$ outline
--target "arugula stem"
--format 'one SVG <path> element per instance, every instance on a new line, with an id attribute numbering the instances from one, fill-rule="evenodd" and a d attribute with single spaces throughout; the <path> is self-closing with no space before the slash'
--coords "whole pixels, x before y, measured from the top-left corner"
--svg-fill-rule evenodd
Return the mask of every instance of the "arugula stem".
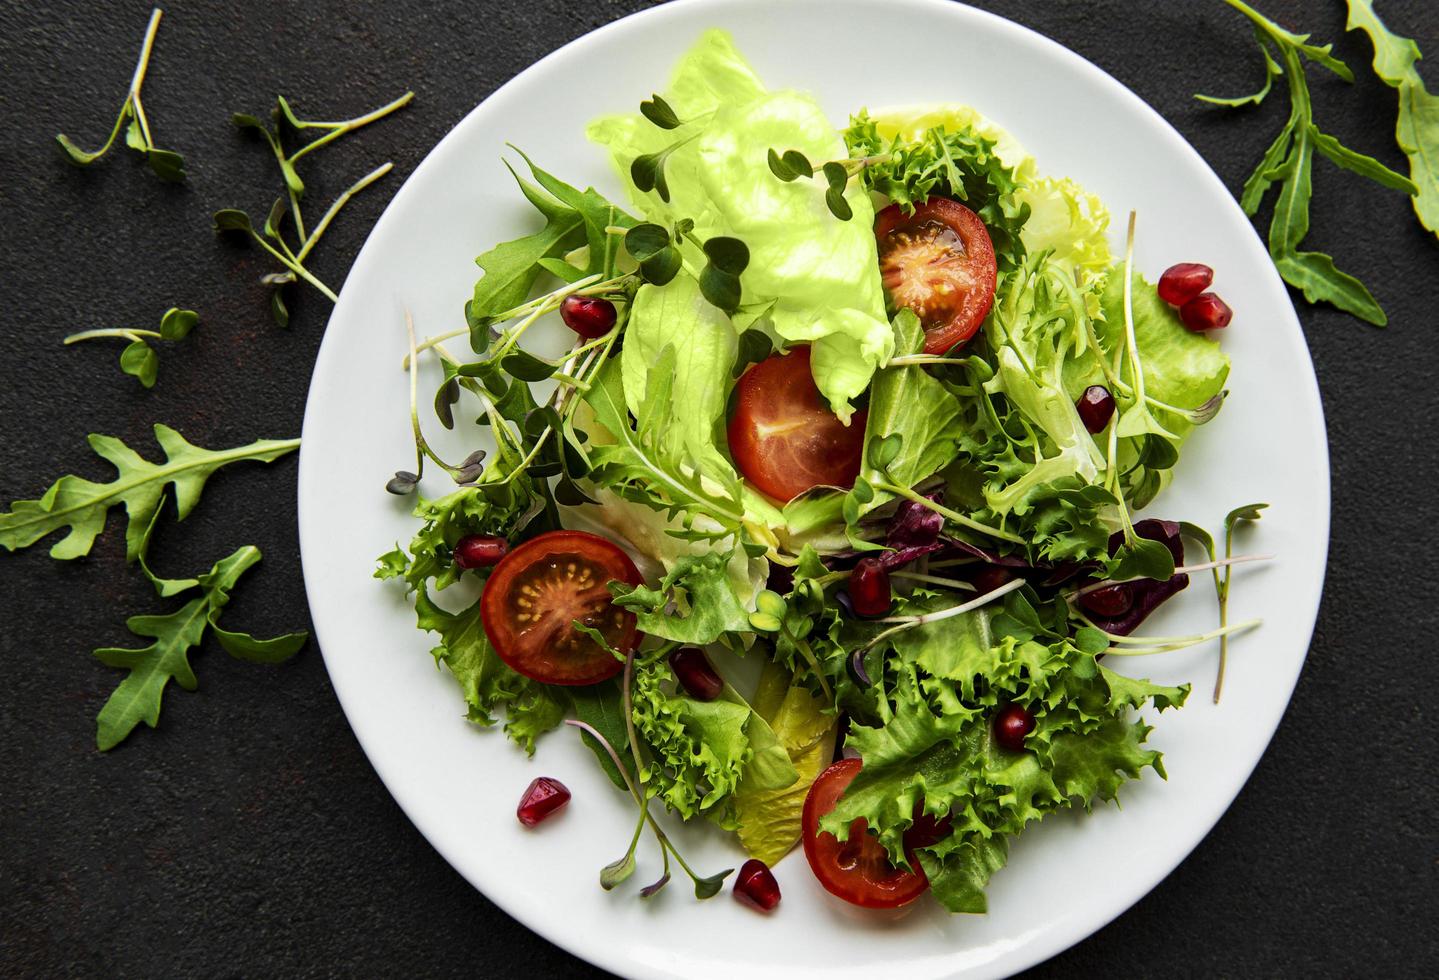
<path id="1" fill-rule="evenodd" d="M 106 328 L 84 331 L 70 335 L 63 339 L 62 344 L 67 345 L 88 339 L 110 337 L 118 337 L 132 341 L 136 341 L 143 337 L 161 339 L 161 334 L 156 331 L 144 329 L 122 328 Z"/>
<path id="2" fill-rule="evenodd" d="M 1024 545 L 1024 539 L 1016 534 L 983 524 L 927 498 L 908 487 L 885 482 L 874 482 L 875 489 L 893 493 L 926 507 L 949 520 L 966 528 L 1003 540 Z"/>
<path id="3" fill-rule="evenodd" d="M 386 162 L 360 179 L 338 197 L 326 212 L 309 237 L 305 239 L 301 231 L 303 244 L 297 256 L 297 261 L 303 261 L 339 212 L 354 196 L 390 172 L 393 168 L 392 162 Z"/>

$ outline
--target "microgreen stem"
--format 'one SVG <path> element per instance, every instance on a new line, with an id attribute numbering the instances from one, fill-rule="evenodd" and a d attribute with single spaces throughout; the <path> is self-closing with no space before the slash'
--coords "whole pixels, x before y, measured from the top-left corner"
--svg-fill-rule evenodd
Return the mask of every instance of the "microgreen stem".
<path id="1" fill-rule="evenodd" d="M 443 334 L 429 337 L 417 344 L 414 350 L 416 355 L 432 348 L 439 347 L 446 341 L 470 334 L 469 327 L 463 327 Z M 411 355 L 407 353 L 402 360 L 402 370 L 408 370 L 411 362 Z"/>
<path id="2" fill-rule="evenodd" d="M 895 494 L 922 505 L 949 520 L 964 527 L 998 539 L 1020 544 L 1025 544 L 1024 539 L 1016 534 L 986 525 L 935 502 L 906 486 L 884 482 L 874 482 L 875 489 Z"/>
<path id="3" fill-rule="evenodd" d="M 297 256 L 297 261 L 303 261 L 339 212 L 354 196 L 390 172 L 393 168 L 392 162 L 386 162 L 360 179 L 337 198 L 323 216 L 308 238 L 303 238 L 303 232 L 301 232 L 303 244 Z"/>
<path id="4" fill-rule="evenodd" d="M 1164 638 L 1153 638 L 1162 641 L 1157 646 L 1138 648 L 1128 648 L 1118 645 L 1111 645 L 1103 654 L 1107 656 L 1143 656 L 1175 651 L 1204 643 L 1217 638 L 1222 638 L 1232 634 L 1252 629 L 1262 624 L 1262 620 L 1256 618 L 1230 626 L 1224 626 L 1205 633 L 1179 639 L 1173 642 L 1162 642 Z"/>
<path id="5" fill-rule="evenodd" d="M 908 629 L 960 615 L 981 607 L 999 598 L 1024 586 L 1026 582 L 1021 578 L 1016 578 L 994 590 L 957 606 L 916 616 L 900 616 L 883 618 L 878 622 L 898 624 L 880 632 L 857 651 L 861 655 L 888 637 Z"/>
<path id="6" fill-rule="evenodd" d="M 62 344 L 69 345 L 80 341 L 97 338 L 117 337 L 133 341 L 146 337 L 159 339 L 162 335 L 156 331 L 144 329 L 120 328 L 107 328 L 84 331 L 63 338 Z"/>
<path id="7" fill-rule="evenodd" d="M 975 587 L 971 583 L 922 573 L 902 571 L 894 571 L 889 573 L 891 577 L 918 581 L 942 586 L 963 591 L 974 591 Z"/>
<path id="8" fill-rule="evenodd" d="M 916 354 L 914 355 L 904 355 L 890 359 L 886 366 L 908 366 L 952 364 L 957 365 L 967 364 L 967 359 L 952 358 L 937 356 Z"/>
<path id="9" fill-rule="evenodd" d="M 302 265 L 297 261 L 282 253 L 273 247 L 257 232 L 251 227 L 250 232 L 253 239 L 286 267 L 317 289 L 334 303 L 338 301 L 338 296 L 327 286 L 312 274 Z"/>
<path id="10" fill-rule="evenodd" d="M 1186 574 L 1247 563 L 1272 560 L 1276 555 L 1270 554 L 1243 555 L 1201 563 L 1175 567 L 1173 575 Z M 1094 583 L 1066 594 L 1066 598 L 1073 599 L 1112 585 L 1141 580 L 1145 576 L 1138 576 L 1134 578 L 1119 580 L 1106 580 Z"/>
<path id="11" fill-rule="evenodd" d="M 409 372 L 410 406 L 410 413 L 413 434 L 416 446 L 417 472 L 423 476 L 424 461 L 427 456 L 453 477 L 457 479 L 458 470 L 448 464 L 431 449 L 423 435 L 417 411 L 417 371 L 412 368 Z M 406 327 L 409 343 L 412 350 L 415 344 L 415 334 L 413 317 L 410 311 L 406 309 L 405 314 Z"/>
<path id="12" fill-rule="evenodd" d="M 407 91 L 405 94 L 388 104 L 363 115 L 349 120 L 334 122 L 301 121 L 300 129 L 313 128 L 325 128 L 331 131 L 302 147 L 290 156 L 289 160 L 292 165 L 307 154 L 333 141 L 346 134 L 380 119 L 406 105 L 415 98 L 413 91 Z"/>

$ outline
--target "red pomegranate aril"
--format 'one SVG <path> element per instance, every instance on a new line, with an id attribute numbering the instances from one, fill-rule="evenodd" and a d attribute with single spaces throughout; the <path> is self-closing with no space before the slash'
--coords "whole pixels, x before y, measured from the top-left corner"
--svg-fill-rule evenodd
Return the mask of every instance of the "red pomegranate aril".
<path id="1" fill-rule="evenodd" d="M 453 551 L 453 559 L 456 566 L 463 570 L 494 566 L 505 556 L 508 550 L 508 542 L 504 537 L 494 536 L 472 535 L 460 539 L 456 544 Z"/>
<path id="2" fill-rule="evenodd" d="M 851 574 L 848 589 L 852 607 L 856 615 L 867 618 L 881 617 L 890 611 L 892 601 L 889 573 L 877 558 L 864 558 L 859 561 Z"/>
<path id="3" fill-rule="evenodd" d="M 594 339 L 605 335 L 614 326 L 617 316 L 616 307 L 609 301 L 601 298 L 571 294 L 562 299 L 560 310 L 561 318 L 567 326 L 584 339 Z"/>
<path id="4" fill-rule="evenodd" d="M 1133 590 L 1125 584 L 1114 584 L 1082 594 L 1079 598 L 1079 604 L 1089 614 L 1103 618 L 1113 618 L 1121 616 L 1129 611 L 1134 601 Z"/>
<path id="5" fill-rule="evenodd" d="M 517 816 L 520 822 L 527 827 L 533 827 L 549 817 L 566 805 L 571 800 L 571 793 L 561 782 L 550 777 L 538 777 L 529 784 L 517 808 Z"/>
<path id="6" fill-rule="evenodd" d="M 1076 408 L 1086 429 L 1092 434 L 1098 434 L 1104 430 L 1115 411 L 1116 403 L 1109 389 L 1102 385 L 1092 385 L 1086 389 L 1076 403 Z"/>
<path id="7" fill-rule="evenodd" d="M 669 658 L 669 664 L 679 683 L 688 694 L 697 700 L 708 702 L 718 697 L 723 690 L 724 682 L 714 669 L 704 652 L 697 648 L 682 648 L 673 652 Z"/>
<path id="8" fill-rule="evenodd" d="M 1213 270 L 1205 264 L 1187 262 L 1173 265 L 1162 274 L 1157 287 L 1158 294 L 1162 300 L 1172 306 L 1179 307 L 1200 294 L 1210 286 L 1213 280 Z"/>
<path id="9" fill-rule="evenodd" d="M 1227 327 L 1232 318 L 1232 309 L 1213 292 L 1205 292 L 1188 301 L 1180 307 L 1179 314 L 1182 321 L 1189 330 L 1199 332 Z"/>
<path id="10" fill-rule="evenodd" d="M 742 865 L 735 880 L 733 892 L 736 899 L 749 906 L 763 912 L 770 912 L 777 906 L 781 898 L 779 886 L 770 869 L 764 862 L 757 859 L 749 859 Z"/>
<path id="11" fill-rule="evenodd" d="M 1013 577 L 1012 573 L 1004 566 L 992 564 L 985 564 L 971 577 L 971 583 L 975 588 L 977 595 L 984 595 L 997 589 L 1010 581 Z"/>
<path id="12" fill-rule="evenodd" d="M 923 812 L 922 803 L 915 808 L 912 825 L 903 835 L 904 846 L 908 849 L 927 847 L 949 837 L 953 833 L 952 821 L 948 814 L 939 817 Z"/>
<path id="13" fill-rule="evenodd" d="M 1034 730 L 1036 723 L 1034 716 L 1021 705 L 1012 703 L 1004 705 L 995 716 L 993 723 L 994 739 L 1005 749 L 1017 752 L 1025 750 L 1024 740 L 1026 736 Z"/>

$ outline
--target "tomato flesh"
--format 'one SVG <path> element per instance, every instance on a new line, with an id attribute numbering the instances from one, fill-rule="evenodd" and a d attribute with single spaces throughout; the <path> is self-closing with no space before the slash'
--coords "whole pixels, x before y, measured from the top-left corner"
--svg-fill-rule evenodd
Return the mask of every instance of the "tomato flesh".
<path id="1" fill-rule="evenodd" d="M 982 220 L 965 205 L 943 197 L 932 197 L 907 216 L 899 205 L 892 205 L 879 212 L 875 225 L 882 281 L 894 305 L 915 311 L 925 329 L 925 353 L 938 355 L 969 339 L 976 333 L 993 305 L 997 268 L 992 242 Z"/>
<path id="2" fill-rule="evenodd" d="M 803 810 L 802 824 L 804 852 L 813 872 L 825 889 L 836 896 L 857 906 L 879 909 L 897 908 L 911 902 L 929 888 L 929 884 L 913 852 L 907 848 L 906 857 L 913 870 L 907 871 L 892 864 L 884 847 L 867 829 L 867 822 L 861 817 L 850 824 L 848 840 L 840 842 L 833 834 L 819 830 L 821 818 L 833 811 L 844 791 L 861 770 L 863 764 L 857 759 L 842 759 L 826 769 L 811 786 Z"/>
<path id="3" fill-rule="evenodd" d="M 727 429 L 729 450 L 741 474 L 766 495 L 785 502 L 816 486 L 851 487 L 860 470 L 867 413 L 857 410 L 848 427 L 832 412 L 812 379 L 809 347 L 798 347 L 784 354 L 774 355 L 748 369 L 736 386 L 736 407 Z"/>
<path id="4" fill-rule="evenodd" d="M 633 614 L 614 605 L 606 584 L 613 579 L 637 586 L 643 581 L 633 562 L 618 546 L 598 535 L 577 531 L 555 531 L 536 536 L 508 553 L 495 567 L 483 589 L 481 611 L 485 633 L 501 660 L 519 673 L 545 683 L 574 686 L 596 683 L 616 675 L 624 666 L 592 638 L 574 628 L 576 620 L 600 633 L 613 649 L 626 654 L 640 639 Z"/>

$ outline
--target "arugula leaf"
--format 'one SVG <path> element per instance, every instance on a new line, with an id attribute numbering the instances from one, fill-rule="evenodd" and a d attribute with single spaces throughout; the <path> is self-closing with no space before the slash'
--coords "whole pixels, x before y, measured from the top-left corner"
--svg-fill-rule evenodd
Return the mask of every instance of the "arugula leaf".
<path id="1" fill-rule="evenodd" d="M 1331 45 L 1316 46 L 1307 43 L 1309 36 L 1290 33 L 1240 0 L 1225 0 L 1252 22 L 1270 80 L 1277 69 L 1288 82 L 1291 112 L 1288 121 L 1245 185 L 1239 202 L 1247 214 L 1255 214 L 1270 186 L 1277 181 L 1281 186 L 1269 229 L 1269 252 L 1281 276 L 1312 303 L 1327 302 L 1371 324 L 1384 327 L 1388 318 L 1367 288 L 1354 277 L 1338 269 L 1331 257 L 1323 253 L 1300 251 L 1299 245 L 1308 232 L 1312 158 L 1316 149 L 1345 169 L 1412 195 L 1420 192 L 1416 184 L 1370 157 L 1343 146 L 1336 139 L 1321 132 L 1315 124 L 1303 61 L 1313 61 L 1352 83 L 1352 71 L 1330 53 Z M 1395 65 L 1395 52 L 1387 48 L 1382 60 L 1388 69 Z M 1238 105 L 1250 100 L 1207 100 L 1218 104 Z M 1277 61 L 1270 51 L 1271 44 L 1277 51 Z"/>
<path id="2" fill-rule="evenodd" d="M 694 528 L 696 519 L 707 518 L 718 527 L 714 537 L 736 532 L 745 517 L 737 478 L 720 482 L 696 468 L 696 460 L 674 441 L 668 429 L 674 388 L 676 349 L 670 344 L 659 353 L 648 374 L 646 395 L 631 427 L 620 364 L 612 359 L 603 365 L 584 397 L 596 420 L 614 441 L 593 446 L 590 453 L 594 481 L 624 496 L 673 515 L 683 514 L 686 527 Z"/>
<path id="3" fill-rule="evenodd" d="M 536 232 L 497 245 L 478 256 L 476 262 L 484 272 L 465 307 L 466 316 L 472 332 L 472 345 L 477 352 L 484 352 L 489 346 L 488 327 L 498 315 L 523 303 L 544 269 L 538 264 L 541 259 L 556 258 L 587 242 L 585 220 L 581 213 L 520 176 L 509 168 L 525 197 L 545 219 L 545 225 Z"/>
<path id="4" fill-rule="evenodd" d="M 237 659 L 275 664 L 295 655 L 309 636 L 304 631 L 261 641 L 245 633 L 222 630 L 216 622 L 239 578 L 262 558 L 258 549 L 245 545 L 194 580 L 159 580 L 181 585 L 177 593 L 198 587 L 202 593 L 169 614 L 130 617 L 125 625 L 135 634 L 155 641 L 141 649 L 105 648 L 94 651 L 101 663 L 130 671 L 104 704 L 97 718 L 97 747 L 104 752 L 122 742 L 141 721 L 154 729 L 158 724 L 164 690 L 172 678 L 185 690 L 194 690 L 198 684 L 189 660 L 190 651 L 199 645 L 208 626 L 224 649 Z"/>
<path id="5" fill-rule="evenodd" d="M 39 499 L 15 501 L 10 510 L 0 514 L 0 545 L 11 551 L 29 546 L 57 530 L 69 528 L 69 532 L 49 549 L 51 557 L 66 560 L 88 555 L 95 538 L 102 532 L 109 509 L 123 503 L 127 513 L 127 561 L 137 558 L 148 527 L 160 505 L 167 485 L 175 487 L 177 520 L 183 520 L 198 502 L 207 479 L 220 467 L 245 459 L 270 462 L 298 448 L 299 440 L 260 440 L 243 447 L 217 451 L 207 450 L 187 442 L 175 429 L 156 423 L 154 433 L 166 457 L 164 463 L 150 463 L 116 437 L 92 434 L 87 438 L 92 450 L 116 467 L 116 477 L 108 483 L 96 483 L 71 474 L 60 477 Z"/>
<path id="6" fill-rule="evenodd" d="M 1439 97 L 1426 89 L 1417 67 L 1421 54 L 1416 43 L 1389 30 L 1373 9 L 1372 0 L 1348 0 L 1347 31 L 1362 30 L 1369 35 L 1375 50 L 1373 65 L 1376 75 L 1384 82 L 1397 90 L 1399 107 L 1395 141 L 1409 159 L 1411 179 L 1417 190 L 1412 202 L 1422 226 L 1439 236 Z"/>

